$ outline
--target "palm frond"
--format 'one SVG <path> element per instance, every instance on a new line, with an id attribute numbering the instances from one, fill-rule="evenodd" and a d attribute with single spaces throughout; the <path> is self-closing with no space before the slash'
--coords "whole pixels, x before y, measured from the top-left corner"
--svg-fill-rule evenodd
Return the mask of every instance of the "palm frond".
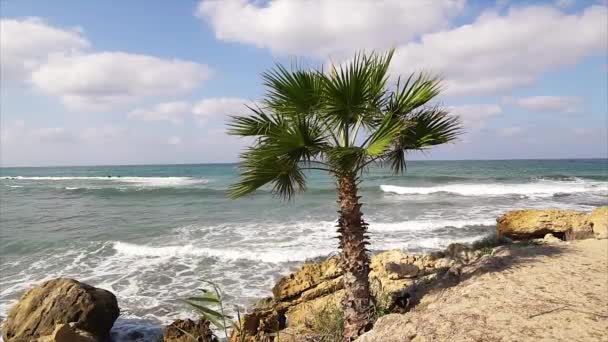
<path id="1" fill-rule="evenodd" d="M 382 158 L 383 162 L 389 164 L 392 171 L 396 174 L 402 173 L 406 167 L 406 151 L 411 150 L 422 150 L 429 147 L 454 141 L 458 136 L 462 134 L 462 125 L 459 117 L 453 116 L 439 108 L 423 109 L 410 115 L 399 135 L 392 147 Z"/>
<path id="2" fill-rule="evenodd" d="M 276 113 L 281 113 L 284 115 L 308 115 L 315 112 L 319 107 L 321 102 L 322 80 L 319 73 L 315 71 L 300 70 L 290 71 L 278 63 L 275 68 L 262 74 L 262 77 L 267 91 L 264 102 L 264 105 Z"/>
<path id="3" fill-rule="evenodd" d="M 397 119 L 397 116 L 392 113 L 388 113 L 383 119 L 381 123 L 369 137 L 368 142 L 366 147 L 367 155 L 374 157 L 381 155 L 388 149 L 399 136 L 405 125 L 405 121 Z"/>
<path id="4" fill-rule="evenodd" d="M 415 74 L 411 74 L 406 80 L 404 84 L 399 77 L 395 91 L 391 96 L 386 107 L 386 111 L 396 113 L 400 115 L 405 116 L 420 107 L 426 104 L 438 95 L 441 89 L 441 83 L 439 78 L 431 76 L 423 72 L 421 73 L 414 79 Z"/>
<path id="5" fill-rule="evenodd" d="M 282 118 L 278 116 L 265 113 L 262 109 L 248 106 L 248 108 L 255 114 L 248 116 L 232 116 L 231 120 L 228 124 L 229 127 L 227 132 L 231 135 L 242 136 L 259 136 L 268 134 L 271 130 L 280 130 L 284 126 L 284 122 Z"/>
<path id="6" fill-rule="evenodd" d="M 441 91 L 441 80 L 426 73 L 413 74 L 403 81 L 399 78 L 396 89 L 388 91 L 388 70 L 394 54 L 394 49 L 385 53 L 357 54 L 349 62 L 339 65 L 333 65 L 327 73 L 299 68 L 289 69 L 279 64 L 262 75 L 266 93 L 259 107 L 250 107 L 251 115 L 233 117 L 229 125 L 229 134 L 255 138 L 251 147 L 241 154 L 240 180 L 229 189 L 229 195 L 233 198 L 248 195 L 265 186 L 276 195 L 283 198 L 289 198 L 306 188 L 306 170 L 315 169 L 327 171 L 336 176 L 357 173 L 373 162 L 388 163 L 394 172 L 399 173 L 405 169 L 406 151 L 411 150 L 421 150 L 428 147 L 453 141 L 462 132 L 459 119 L 437 108 L 428 108 L 429 104 Z"/>

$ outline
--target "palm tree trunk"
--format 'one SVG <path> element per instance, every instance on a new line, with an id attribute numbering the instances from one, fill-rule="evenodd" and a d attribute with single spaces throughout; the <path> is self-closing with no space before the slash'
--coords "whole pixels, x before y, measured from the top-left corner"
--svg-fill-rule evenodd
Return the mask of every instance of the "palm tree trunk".
<path id="1" fill-rule="evenodd" d="M 338 201 L 340 208 L 339 213 L 338 226 L 341 254 L 341 262 L 345 292 L 345 296 L 342 302 L 344 314 L 344 331 L 342 341 L 347 342 L 353 340 L 370 327 L 370 313 L 371 297 L 368 277 L 369 271 L 369 257 L 367 253 L 367 224 L 363 221 L 355 177 L 352 174 L 338 178 Z"/>

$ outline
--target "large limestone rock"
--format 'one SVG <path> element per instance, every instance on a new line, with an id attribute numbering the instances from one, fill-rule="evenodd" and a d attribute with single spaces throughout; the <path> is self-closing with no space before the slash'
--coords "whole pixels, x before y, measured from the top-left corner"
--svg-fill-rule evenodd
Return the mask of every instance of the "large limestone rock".
<path id="1" fill-rule="evenodd" d="M 608 206 L 597 208 L 589 215 L 588 219 L 592 226 L 593 232 L 596 238 L 600 239 L 604 239 L 608 238 Z"/>
<path id="2" fill-rule="evenodd" d="M 547 234 L 552 234 L 557 237 L 566 240 L 570 240 L 593 237 L 593 225 L 588 219 L 588 215 L 582 212 L 567 210 L 518 210 L 508 212 L 497 219 L 497 232 L 499 236 L 503 236 L 515 239 L 521 239 L 542 238 Z"/>
<path id="3" fill-rule="evenodd" d="M 286 327 L 289 332 L 298 336 L 305 334 L 312 320 L 327 308 L 339 306 L 344 294 L 341 270 L 338 257 L 332 257 L 317 263 L 307 262 L 297 271 L 280 279 L 272 290 L 273 299 L 259 302 L 254 310 L 244 316 L 242 324 L 246 337 L 246 341 L 265 341 L 267 336 L 271 336 Z M 474 258 L 480 255 L 471 252 L 469 247 L 463 245 L 435 255 L 410 255 L 398 250 L 387 251 L 371 257 L 369 279 L 373 296 L 391 311 L 404 312 L 409 296 L 408 291 L 415 288 L 416 284 L 428 281 L 439 271 L 443 272 L 451 268 L 456 268 L 466 262 L 463 258 Z M 230 341 L 239 341 L 239 335 L 233 335 Z"/>
<path id="4" fill-rule="evenodd" d="M 75 328 L 73 323 L 68 324 L 60 324 L 56 326 L 54 332 L 49 336 L 42 337 L 36 342 L 97 342 L 98 340 L 91 334 L 81 330 Z"/>
<path id="5" fill-rule="evenodd" d="M 279 280 L 272 289 L 273 295 L 276 300 L 283 300 L 295 297 L 308 290 L 312 289 L 324 281 L 333 279 L 339 277 L 342 272 L 340 268 L 338 257 L 332 257 L 320 263 L 305 263 L 298 272 L 293 273 Z"/>
<path id="6" fill-rule="evenodd" d="M 30 342 L 35 341 L 42 337 L 57 335 L 57 325 L 73 323 L 70 327 L 90 334 L 99 341 L 110 341 L 110 330 L 114 322 L 119 317 L 119 310 L 116 298 L 111 292 L 84 284 L 72 279 L 58 278 L 43 283 L 31 289 L 24 294 L 19 301 L 9 312 L 3 325 L 3 331 L 2 335 L 5 342 Z"/>

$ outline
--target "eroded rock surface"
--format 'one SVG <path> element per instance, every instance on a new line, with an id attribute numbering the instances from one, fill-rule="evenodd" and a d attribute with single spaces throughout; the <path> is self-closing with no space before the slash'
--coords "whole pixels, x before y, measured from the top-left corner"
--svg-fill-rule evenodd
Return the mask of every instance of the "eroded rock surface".
<path id="1" fill-rule="evenodd" d="M 515 239 L 523 239 L 542 238 L 547 234 L 551 234 L 563 240 L 572 240 L 583 239 L 593 237 L 604 238 L 608 237 L 608 207 L 602 207 L 596 209 L 590 214 L 582 212 L 569 210 L 520 210 L 508 212 L 497 219 L 497 231 L 499 235 Z"/>
<path id="2" fill-rule="evenodd" d="M 70 324 L 71 328 L 89 333 L 99 341 L 110 341 L 110 330 L 114 322 L 119 317 L 119 310 L 116 298 L 111 292 L 82 283 L 72 279 L 58 278 L 43 283 L 31 289 L 24 294 L 16 305 L 11 308 L 3 325 L 3 338 L 5 342 L 28 342 L 35 341 L 42 337 L 51 336 L 56 333 L 57 325 L 62 324 Z"/>

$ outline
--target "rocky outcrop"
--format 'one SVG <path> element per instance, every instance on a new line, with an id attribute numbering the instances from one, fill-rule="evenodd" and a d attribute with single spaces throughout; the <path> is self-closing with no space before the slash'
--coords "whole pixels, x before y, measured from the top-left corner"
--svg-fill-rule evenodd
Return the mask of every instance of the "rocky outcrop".
<path id="1" fill-rule="evenodd" d="M 608 206 L 594 209 L 588 217 L 589 221 L 592 225 L 593 232 L 596 238 L 601 239 L 608 239 Z"/>
<path id="2" fill-rule="evenodd" d="M 605 341 L 608 324 L 608 246 L 607 240 L 586 239 L 577 241 L 548 243 L 516 243 L 493 248 L 491 253 L 462 268 L 462 273 L 457 282 L 426 292 L 414 309 L 404 314 L 389 314 L 377 319 L 372 330 L 357 338 L 357 342 L 457 341 Z"/>
<path id="3" fill-rule="evenodd" d="M 74 327 L 74 322 L 69 324 L 58 324 L 55 328 L 54 332 L 49 336 L 39 338 L 37 342 L 96 342 L 99 340 L 91 334 L 84 331 L 78 329 Z"/>
<path id="4" fill-rule="evenodd" d="M 210 328 L 210 322 L 202 318 L 197 321 L 193 321 L 189 319 L 182 320 L 182 319 L 174 321 L 173 323 L 164 328 L 162 342 L 217 342 L 217 340 Z"/>
<path id="5" fill-rule="evenodd" d="M 320 263 L 307 262 L 297 271 L 279 280 L 273 289 L 273 299 L 260 301 L 253 311 L 245 315 L 241 323 L 246 341 L 273 341 L 268 337 L 276 335 L 277 331 L 283 331 L 281 341 L 291 341 L 289 336 L 301 336 L 306 335 L 312 319 L 327 308 L 339 306 L 344 294 L 341 271 L 338 257 L 331 257 Z M 410 255 L 398 250 L 387 251 L 371 257 L 369 278 L 372 292 L 377 302 L 390 312 L 404 312 L 414 291 L 422 285 L 431 282 L 443 274 L 459 274 L 462 266 L 481 257 L 481 252 L 472 250 L 467 245 L 453 244 L 444 252 L 431 255 Z M 239 341 L 240 336 L 236 334 L 232 336 L 231 341 Z"/>
<path id="6" fill-rule="evenodd" d="M 568 210 L 520 210 L 508 212 L 497 219 L 497 231 L 500 236 L 508 237 L 514 239 L 523 239 L 542 238 L 547 234 L 551 234 L 563 240 L 571 240 L 582 239 L 592 237 L 604 238 L 608 237 L 608 207 L 602 207 L 594 210 L 590 215 L 583 212 Z"/>
<path id="7" fill-rule="evenodd" d="M 43 283 L 31 289 L 24 294 L 16 305 L 11 308 L 3 325 L 3 338 L 5 342 L 28 342 L 35 341 L 42 337 L 60 336 L 71 332 L 66 330 L 81 331 L 98 341 L 110 341 L 110 328 L 119 315 L 119 310 L 116 298 L 111 292 L 82 283 L 72 279 L 58 278 Z M 69 329 L 65 327 L 58 327 L 59 324 L 69 325 Z"/>

